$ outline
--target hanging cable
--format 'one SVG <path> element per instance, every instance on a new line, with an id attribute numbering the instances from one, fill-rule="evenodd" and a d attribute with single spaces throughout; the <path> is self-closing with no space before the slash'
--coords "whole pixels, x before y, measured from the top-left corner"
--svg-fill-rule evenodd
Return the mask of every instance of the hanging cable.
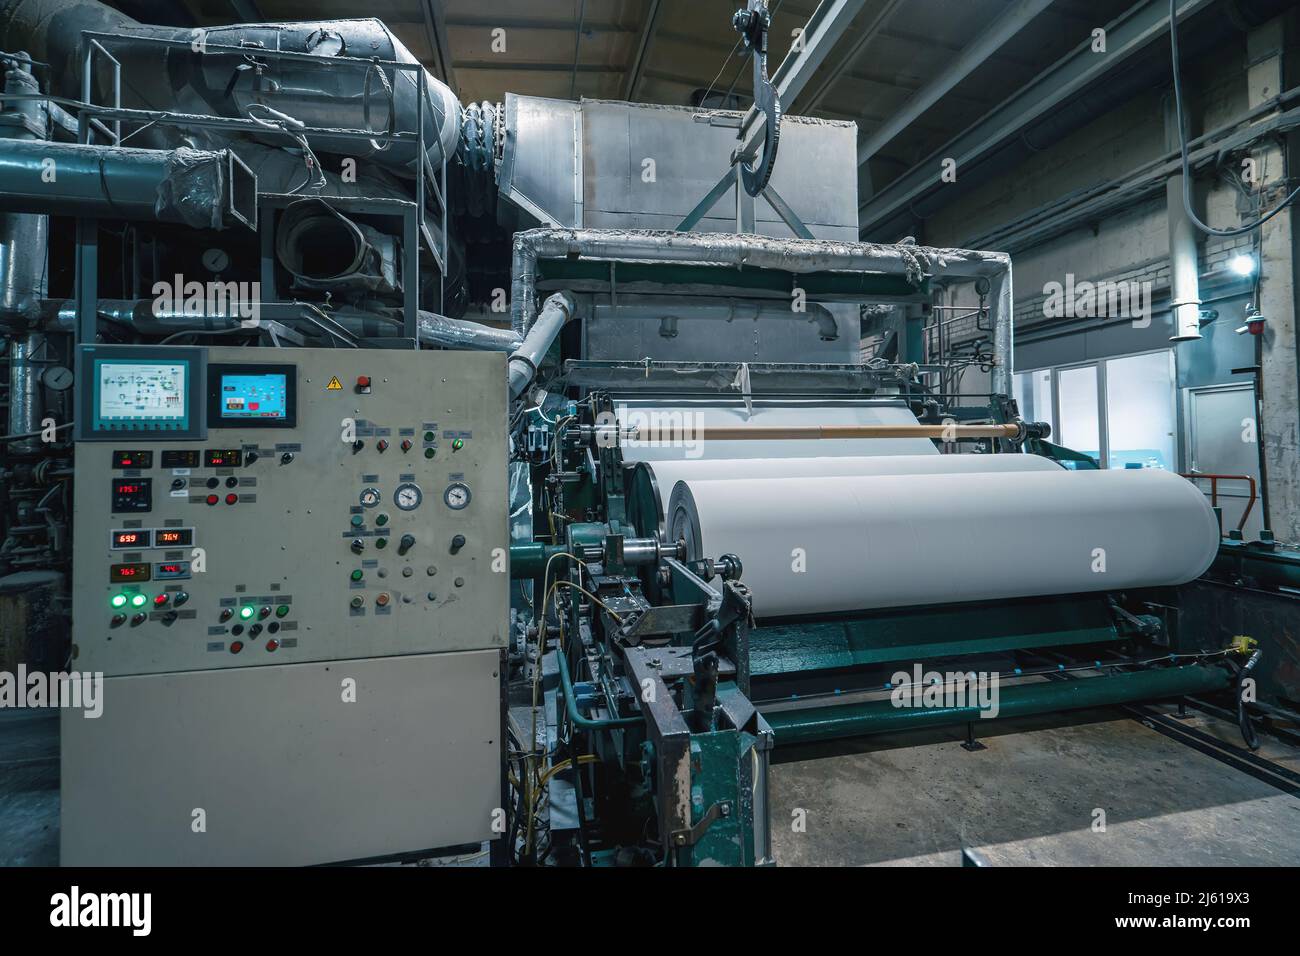
<path id="1" fill-rule="evenodd" d="M 1187 139 L 1184 119 L 1177 26 L 1177 0 L 1170 0 L 1170 30 L 1173 83 L 1175 98 L 1175 118 L 1179 140 L 1183 181 L 1183 203 L 1189 219 L 1193 225 L 1206 234 L 1223 237 L 1231 237 L 1246 234 L 1260 227 L 1290 205 L 1300 193 L 1300 185 L 1277 206 L 1254 222 L 1244 226 L 1227 229 L 1214 228 L 1201 221 L 1194 211 L 1192 201 L 1192 184 Z"/>

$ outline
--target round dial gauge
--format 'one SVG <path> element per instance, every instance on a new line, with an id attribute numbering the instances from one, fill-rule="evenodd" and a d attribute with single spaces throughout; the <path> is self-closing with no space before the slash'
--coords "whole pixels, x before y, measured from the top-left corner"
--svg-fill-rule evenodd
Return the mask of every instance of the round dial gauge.
<path id="1" fill-rule="evenodd" d="M 413 483 L 400 484 L 395 490 L 393 499 L 396 506 L 403 511 L 412 511 L 422 503 L 422 493 L 419 487 Z"/>
<path id="2" fill-rule="evenodd" d="M 464 508 L 469 504 L 471 497 L 470 489 L 463 483 L 458 482 L 449 485 L 444 493 L 444 500 L 448 507 L 454 510 L 459 510 Z"/>
<path id="3" fill-rule="evenodd" d="M 367 487 L 361 493 L 359 499 L 361 504 L 367 508 L 372 508 L 378 505 L 381 499 L 381 494 L 378 489 L 371 487 Z"/>

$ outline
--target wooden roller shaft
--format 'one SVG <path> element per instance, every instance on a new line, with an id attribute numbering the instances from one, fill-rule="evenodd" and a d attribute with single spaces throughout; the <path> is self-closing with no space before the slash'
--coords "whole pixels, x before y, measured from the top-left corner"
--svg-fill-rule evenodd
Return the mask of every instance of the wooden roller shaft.
<path id="1" fill-rule="evenodd" d="M 885 438 L 925 438 L 946 441 L 968 438 L 992 438 L 1015 439 L 1022 436 L 1021 426 L 1016 424 L 977 424 L 917 425 L 832 425 L 721 427 L 716 426 L 688 427 L 637 428 L 626 434 L 630 439 L 649 442 L 674 441 L 687 437 L 696 440 L 728 441 L 733 440 L 783 440 Z"/>

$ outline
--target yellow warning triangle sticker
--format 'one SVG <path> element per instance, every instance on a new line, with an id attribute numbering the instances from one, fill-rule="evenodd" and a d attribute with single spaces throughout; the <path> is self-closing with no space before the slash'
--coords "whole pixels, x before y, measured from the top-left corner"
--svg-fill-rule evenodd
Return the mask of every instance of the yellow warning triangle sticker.
<path id="1" fill-rule="evenodd" d="M 332 376 L 326 387 L 326 390 L 342 390 L 343 388 L 342 384 L 337 376 Z"/>

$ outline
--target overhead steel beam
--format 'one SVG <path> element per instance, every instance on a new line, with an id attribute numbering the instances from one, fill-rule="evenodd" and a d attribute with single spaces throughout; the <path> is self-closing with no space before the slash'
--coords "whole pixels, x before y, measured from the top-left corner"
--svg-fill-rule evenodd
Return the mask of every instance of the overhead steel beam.
<path id="1" fill-rule="evenodd" d="M 629 65 L 623 91 L 623 100 L 633 101 L 655 36 L 663 0 L 649 0 L 645 23 L 635 49 L 632 61 Z"/>
<path id="2" fill-rule="evenodd" d="M 785 104 L 794 102 L 863 6 L 866 0 L 822 0 L 805 25 L 800 43 L 793 47 L 771 78 L 781 103 Z M 751 158 L 757 150 L 765 127 L 756 123 L 760 112 L 751 106 L 743 121 L 740 136 L 743 145 L 738 151 L 739 156 Z"/>
<path id="3" fill-rule="evenodd" d="M 1041 13 L 1052 4 L 1052 0 L 1016 0 L 924 86 L 907 99 L 893 116 L 861 142 L 858 149 L 858 164 L 862 165 L 981 65 Z"/>
<path id="4" fill-rule="evenodd" d="M 892 219 L 925 194 L 940 185 L 941 160 L 950 158 L 956 161 L 958 172 L 1061 106 L 1067 100 L 1099 80 L 1156 41 L 1167 36 L 1169 27 L 1166 0 L 1143 0 L 1106 26 L 1107 51 L 1104 55 L 1092 52 L 1091 37 L 1002 103 L 860 206 L 860 231 L 866 233 Z M 1177 8 L 1180 22 L 1209 7 L 1218 0 L 1182 0 Z"/>
<path id="5" fill-rule="evenodd" d="M 458 87 L 455 77 L 452 57 L 447 32 L 445 13 L 443 7 L 443 0 L 422 0 L 421 5 L 427 37 L 435 60 L 436 69 L 440 72 L 443 82 L 459 97 Z"/>
<path id="6" fill-rule="evenodd" d="M 839 82 L 843 74 L 858 58 L 867 45 L 881 33 L 894 13 L 902 6 L 905 0 L 887 0 L 870 24 L 857 32 L 857 37 L 833 70 L 829 71 L 821 83 L 805 101 L 797 99 L 785 105 L 788 111 L 795 112 L 796 105 L 800 113 L 809 114 L 815 111 L 833 86 Z"/>

